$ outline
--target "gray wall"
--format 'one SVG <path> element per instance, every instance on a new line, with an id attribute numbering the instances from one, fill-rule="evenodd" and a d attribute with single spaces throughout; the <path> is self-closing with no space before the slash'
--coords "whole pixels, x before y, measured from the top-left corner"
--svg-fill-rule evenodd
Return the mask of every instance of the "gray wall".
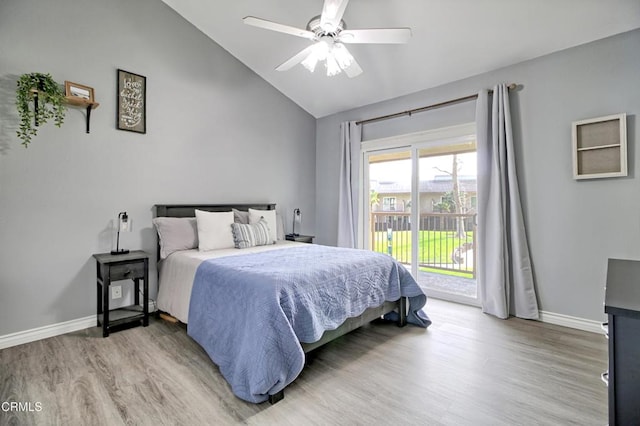
<path id="1" fill-rule="evenodd" d="M 315 120 L 158 0 L 96 0 L 74 1 L 1 0 L 0 13 L 0 336 L 95 314 L 95 264 L 90 255 L 112 249 L 113 232 L 109 228 L 118 211 L 127 210 L 133 221 L 134 232 L 122 236 L 123 247 L 152 251 L 155 259 L 155 236 L 151 222 L 154 203 L 182 203 L 276 202 L 285 216 L 288 233 L 292 209 L 300 206 L 305 217 L 301 232 L 314 233 L 315 193 Z M 70 108 L 62 129 L 47 123 L 26 150 L 15 135 L 18 122 L 14 104 L 15 83 L 20 73 L 49 72 L 59 83 L 68 80 L 94 87 L 100 107 L 92 113 L 91 134 L 85 134 L 83 111 Z M 147 76 L 147 135 L 115 130 L 115 88 L 117 67 Z M 155 296 L 155 269 L 153 265 L 151 296 Z"/>
<path id="2" fill-rule="evenodd" d="M 637 115 L 640 111 L 640 86 L 637 81 L 640 68 L 640 29 L 433 89 L 323 118 L 317 121 L 316 174 L 317 242 L 327 244 L 336 244 L 339 162 L 339 122 L 357 120 L 405 110 L 471 94 L 499 83 L 518 83 L 522 88 L 511 95 L 520 183 L 541 310 L 593 320 L 603 319 L 603 299 L 607 257 L 640 259 L 640 197 L 637 165 L 640 154 L 635 146 L 638 139 Z M 572 179 L 571 121 L 627 112 L 630 174 L 627 178 L 576 181 Z M 474 121 L 475 103 L 471 102 L 363 127 L 365 140 Z"/>

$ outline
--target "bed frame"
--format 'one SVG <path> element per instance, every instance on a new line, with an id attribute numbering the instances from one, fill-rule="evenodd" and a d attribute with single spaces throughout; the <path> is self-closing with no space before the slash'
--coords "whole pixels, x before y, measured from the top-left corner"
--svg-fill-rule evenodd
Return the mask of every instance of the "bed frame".
<path id="1" fill-rule="evenodd" d="M 329 330 L 324 333 L 318 341 L 311 343 L 301 343 L 304 352 L 307 353 L 321 346 L 382 316 L 395 310 L 399 313 L 397 324 L 400 328 L 406 325 L 407 302 L 407 297 L 401 297 L 398 301 L 386 302 L 380 306 L 367 309 L 358 317 L 349 318 L 340 326 L 334 330 Z M 268 203 L 260 204 L 155 204 L 155 217 L 195 217 L 195 209 L 213 212 L 223 212 L 235 209 L 247 212 L 249 208 L 263 210 L 275 210 L 276 205 L 272 203 Z M 273 404 L 284 398 L 284 389 L 276 394 L 269 396 L 269 402 Z M 159 260 L 160 249 L 158 240 L 157 255 L 157 259 Z"/>

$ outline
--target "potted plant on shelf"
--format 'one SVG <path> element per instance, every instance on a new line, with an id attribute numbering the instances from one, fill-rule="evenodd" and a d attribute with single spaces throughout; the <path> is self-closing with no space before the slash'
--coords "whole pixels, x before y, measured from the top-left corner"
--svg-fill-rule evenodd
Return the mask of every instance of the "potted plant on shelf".
<path id="1" fill-rule="evenodd" d="M 38 73 L 28 73 L 20 76 L 17 82 L 16 101 L 17 108 L 20 119 L 20 126 L 17 132 L 18 137 L 22 140 L 22 144 L 27 148 L 31 140 L 37 133 L 37 127 L 46 123 L 49 119 L 53 118 L 56 126 L 60 127 L 63 123 L 66 110 L 64 102 L 65 96 L 64 92 L 59 84 L 52 78 L 50 74 Z M 30 106 L 33 102 L 33 108 Z"/>

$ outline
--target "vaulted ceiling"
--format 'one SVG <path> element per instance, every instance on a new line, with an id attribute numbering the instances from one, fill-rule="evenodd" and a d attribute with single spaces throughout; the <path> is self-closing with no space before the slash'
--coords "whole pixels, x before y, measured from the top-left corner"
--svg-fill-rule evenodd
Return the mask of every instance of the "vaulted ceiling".
<path id="1" fill-rule="evenodd" d="M 640 0 L 350 0 L 343 18 L 349 29 L 393 27 L 411 27 L 413 36 L 407 45 L 349 45 L 349 49 L 365 72 L 352 80 L 343 73 L 328 78 L 320 65 L 313 74 L 299 65 L 286 72 L 275 71 L 276 67 L 310 44 L 309 40 L 245 25 L 241 19 L 246 16 L 253 16 L 304 29 L 310 19 L 322 12 L 323 0 L 247 0 L 227 1 L 195 0 L 162 0 L 222 47 L 316 118 L 437 86 L 640 27 Z"/>

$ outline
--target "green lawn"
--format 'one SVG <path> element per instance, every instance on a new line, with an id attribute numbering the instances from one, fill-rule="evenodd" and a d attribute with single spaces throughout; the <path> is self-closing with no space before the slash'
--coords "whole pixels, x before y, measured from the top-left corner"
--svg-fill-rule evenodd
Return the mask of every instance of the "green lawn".
<path id="1" fill-rule="evenodd" d="M 472 272 L 459 271 L 447 270 L 437 268 L 419 267 L 420 271 L 437 273 L 438 274 L 453 276 L 465 278 L 475 278 Z"/>
<path id="2" fill-rule="evenodd" d="M 473 232 L 466 232 L 466 238 L 462 239 L 457 237 L 456 232 L 452 231 L 419 231 L 419 238 L 418 261 L 422 264 L 448 264 L 452 263 L 451 257 L 454 250 L 466 242 L 473 243 Z M 411 258 L 411 231 L 396 231 L 392 233 L 391 250 L 392 256 L 402 262 L 410 262 Z M 388 253 L 388 238 L 386 230 L 385 231 L 375 232 L 373 244 L 374 251 Z"/>

